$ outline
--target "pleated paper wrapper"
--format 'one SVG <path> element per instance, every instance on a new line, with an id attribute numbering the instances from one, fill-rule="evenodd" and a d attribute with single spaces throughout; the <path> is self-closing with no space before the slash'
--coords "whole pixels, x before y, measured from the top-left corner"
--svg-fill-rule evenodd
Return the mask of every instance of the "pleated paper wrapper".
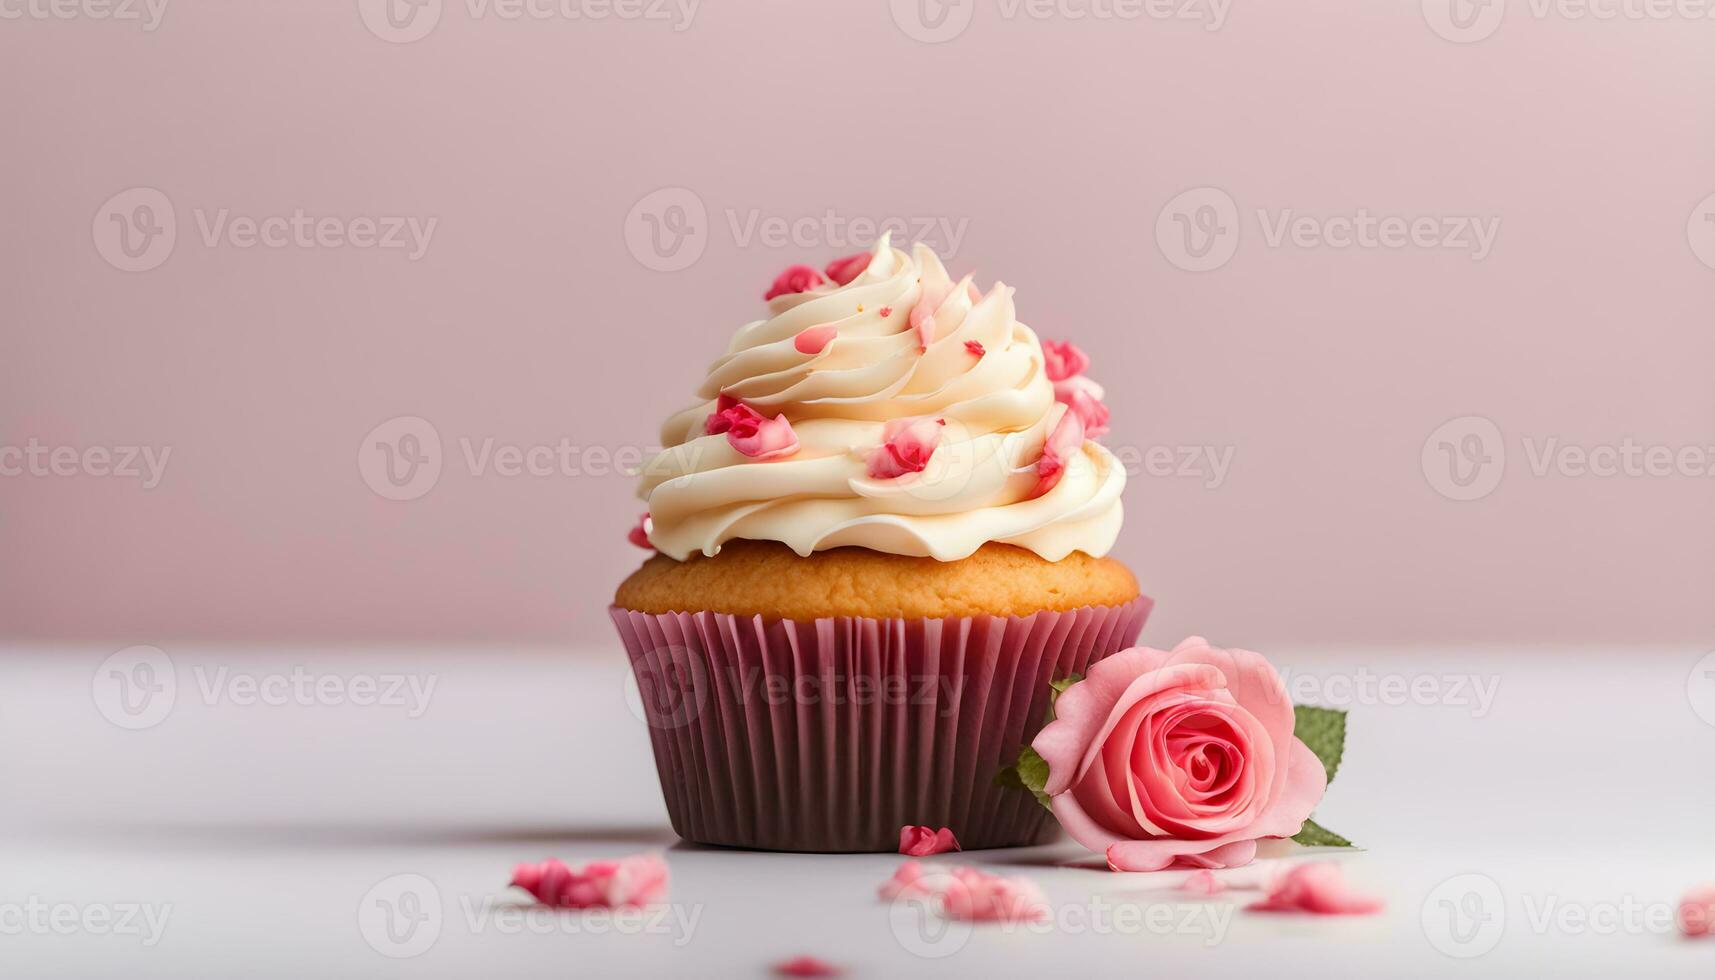
<path id="1" fill-rule="evenodd" d="M 1042 843 L 1056 836 L 1051 817 L 1026 790 L 997 785 L 995 777 L 1044 724 L 1052 681 L 1085 672 L 1091 663 L 1133 645 L 1154 603 L 1142 596 L 1129 603 L 1023 616 L 904 620 L 848 617 L 794 621 L 703 612 L 647 614 L 609 607 L 630 658 L 674 832 L 691 842 L 768 850 L 827 852 L 896 851 L 902 825 L 949 826 L 966 849 Z"/>

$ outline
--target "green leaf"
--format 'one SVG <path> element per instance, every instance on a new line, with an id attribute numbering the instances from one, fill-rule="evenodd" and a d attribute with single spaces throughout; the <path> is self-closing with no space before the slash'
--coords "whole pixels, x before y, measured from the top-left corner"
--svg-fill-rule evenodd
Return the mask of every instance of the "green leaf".
<path id="1" fill-rule="evenodd" d="M 1051 809 L 1048 795 L 1044 791 L 1049 774 L 1048 764 L 1031 746 L 1025 745 L 1017 761 L 1001 770 L 994 779 L 995 785 L 1005 788 L 1029 790 L 1043 807 Z M 1065 690 L 1084 679 L 1082 675 L 1073 674 L 1065 678 L 1050 682 L 1049 704 L 1045 724 L 1054 721 L 1054 703 Z"/>
<path id="2" fill-rule="evenodd" d="M 1044 808 L 1050 808 L 1049 797 L 1044 791 L 1049 772 L 1048 763 L 1032 748 L 1026 745 L 1015 764 L 1001 770 L 995 777 L 994 784 L 1006 788 L 1029 790 Z"/>
<path id="3" fill-rule="evenodd" d="M 1083 675 L 1077 674 L 1072 674 L 1067 677 L 1056 681 L 1051 681 L 1050 686 L 1053 692 L 1051 696 L 1051 702 L 1060 694 L 1064 693 L 1069 687 L 1083 680 Z"/>
<path id="4" fill-rule="evenodd" d="M 1293 836 L 1292 840 L 1302 845 L 1322 847 L 1355 847 L 1351 841 L 1323 827 L 1311 820 L 1306 818 L 1299 833 Z"/>
<path id="5" fill-rule="evenodd" d="M 1294 735 L 1314 753 L 1324 766 L 1328 784 L 1333 781 L 1341 763 L 1346 735 L 1346 712 L 1341 710 L 1306 706 L 1296 706 Z"/>

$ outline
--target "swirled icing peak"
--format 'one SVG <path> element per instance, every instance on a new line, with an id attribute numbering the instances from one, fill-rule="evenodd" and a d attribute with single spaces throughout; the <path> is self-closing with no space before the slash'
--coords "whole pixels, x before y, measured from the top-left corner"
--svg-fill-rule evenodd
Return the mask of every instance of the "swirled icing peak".
<path id="1" fill-rule="evenodd" d="M 822 274 L 809 266 L 790 267 L 767 290 L 769 317 L 743 325 L 707 373 L 695 405 L 669 418 L 662 431 L 663 452 L 645 466 L 640 495 L 649 502 L 648 543 L 674 559 L 717 553 L 725 540 L 752 539 L 783 542 L 800 555 L 845 545 L 949 561 L 967 557 L 988 541 L 1022 546 L 1052 562 L 1076 550 L 1100 557 L 1111 548 L 1122 520 L 1123 468 L 1094 438 L 1107 428 L 1101 388 L 1082 376 L 1089 359 L 1069 343 L 1045 345 L 1015 316 L 1012 288 L 998 282 L 984 293 L 968 277 L 955 281 L 927 245 L 895 250 L 885 236 L 869 254 L 836 259 Z"/>

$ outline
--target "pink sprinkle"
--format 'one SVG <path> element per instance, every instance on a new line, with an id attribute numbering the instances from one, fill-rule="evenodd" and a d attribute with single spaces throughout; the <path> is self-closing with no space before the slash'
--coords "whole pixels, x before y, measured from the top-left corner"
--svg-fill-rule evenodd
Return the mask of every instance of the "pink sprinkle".
<path id="1" fill-rule="evenodd" d="M 882 306 L 878 312 L 883 319 L 889 317 L 893 311 L 891 306 Z"/>
<path id="2" fill-rule="evenodd" d="M 1679 906 L 1677 920 L 1680 931 L 1687 937 L 1701 937 L 1715 935 L 1715 884 L 1702 884 L 1692 889 L 1682 898 Z"/>
<path id="3" fill-rule="evenodd" d="M 838 285 L 843 286 L 851 282 L 866 270 L 871 260 L 870 253 L 857 253 L 830 262 L 825 269 L 826 276 Z"/>
<path id="4" fill-rule="evenodd" d="M 657 855 L 639 854 L 612 861 L 595 861 L 575 871 L 557 859 L 549 859 L 537 864 L 524 863 L 515 866 L 511 884 L 524 889 L 545 905 L 574 908 L 641 906 L 665 901 L 668 893 L 669 870 L 665 861 Z"/>
<path id="5" fill-rule="evenodd" d="M 797 335 L 794 341 L 794 347 L 798 352 L 808 355 L 816 355 L 822 352 L 826 347 L 837 335 L 837 330 L 831 323 L 808 328 Z"/>
<path id="6" fill-rule="evenodd" d="M 947 852 L 960 851 L 961 847 L 952 831 L 944 827 L 937 830 L 924 826 L 907 825 L 902 827 L 900 833 L 899 853 L 916 857 L 922 857 Z"/>
<path id="7" fill-rule="evenodd" d="M 628 535 L 628 541 L 635 546 L 652 551 L 656 550 L 648 537 L 653 527 L 649 512 L 644 512 L 639 518 L 637 523 L 630 531 Z"/>
<path id="8" fill-rule="evenodd" d="M 1308 862 L 1291 868 L 1273 883 L 1264 899 L 1247 907 L 1251 911 L 1298 912 L 1321 915 L 1365 915 L 1379 913 L 1385 905 L 1379 898 L 1353 891 L 1347 884 L 1338 866 L 1331 862 Z"/>
<path id="9" fill-rule="evenodd" d="M 824 282 L 823 275 L 811 266 L 799 264 L 789 267 L 776 277 L 771 286 L 764 296 L 765 301 L 770 300 L 782 295 L 806 292 Z"/>
<path id="10" fill-rule="evenodd" d="M 885 424 L 883 432 L 883 444 L 870 452 L 866 459 L 868 476 L 874 479 L 892 479 L 910 473 L 920 472 L 926 468 L 940 440 L 945 420 L 922 417 L 895 420 Z"/>
<path id="11" fill-rule="evenodd" d="M 804 955 L 777 964 L 772 968 L 775 975 L 805 978 L 840 976 L 845 971 L 841 968 L 812 956 Z"/>
<path id="12" fill-rule="evenodd" d="M 1187 877 L 1180 885 L 1181 890 L 1207 895 L 1215 895 L 1228 889 L 1227 884 L 1217 878 L 1208 870 L 1200 870 Z"/>
<path id="13" fill-rule="evenodd" d="M 965 342 L 965 347 L 968 352 L 980 358 L 986 354 L 986 350 L 980 342 L 975 340 L 969 340 Z"/>

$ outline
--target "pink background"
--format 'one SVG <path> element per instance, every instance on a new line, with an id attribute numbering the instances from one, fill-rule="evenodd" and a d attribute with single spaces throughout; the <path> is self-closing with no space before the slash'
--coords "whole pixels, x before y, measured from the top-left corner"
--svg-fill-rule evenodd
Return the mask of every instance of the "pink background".
<path id="1" fill-rule="evenodd" d="M 640 556 L 623 538 L 640 507 L 625 476 L 474 476 L 458 443 L 647 445 L 782 266 L 851 252 L 839 242 L 780 248 L 736 241 L 731 219 L 922 216 L 967 223 L 951 267 L 1013 283 L 1025 322 L 1088 348 L 1116 418 L 1111 445 L 1230 447 L 1232 467 L 1218 488 L 1194 477 L 1137 476 L 1119 549 L 1160 603 L 1145 639 L 1167 643 L 1194 629 L 1224 642 L 1707 641 L 1715 621 L 1714 480 L 1705 477 L 1533 475 L 1523 443 L 1715 445 L 1715 270 L 1699 261 L 1694 209 L 1715 190 L 1715 22 L 1538 19 L 1517 3 L 1492 37 L 1462 46 L 1437 35 L 1418 3 L 1242 3 L 1215 32 L 1198 23 L 1012 18 L 983 3 L 962 35 L 934 45 L 907 37 L 884 2 L 706 2 L 683 32 L 661 22 L 477 19 L 456 0 L 422 41 L 394 45 L 368 30 L 355 3 L 172 0 L 158 30 L 88 20 L 0 22 L 6 152 L 0 155 L 0 445 L 172 446 L 163 483 L 90 476 L 0 476 L 0 633 L 142 644 L 192 638 L 592 641 L 618 648 L 602 606 Z M 1501 221 L 1493 252 L 1479 262 L 1460 250 L 1269 246 L 1256 209 L 1272 214 L 1476 215 Z M 421 260 L 387 249 L 206 246 L 195 217 L 224 208 L 237 215 L 414 216 L 439 222 Z M 356 461 L 367 432 L 397 415 L 429 419 L 444 442 L 441 479 L 418 500 L 387 501 L 367 486 Z M 1181 270 L 1156 245 L 1157 216 L 1182 190 L 1219 187 L 1237 203 L 1241 238 L 1231 261 L 1207 273 Z M 103 202 L 131 187 L 156 188 L 172 202 L 179 234 L 170 258 L 149 272 L 119 272 L 96 247 Z M 1504 436 L 1505 478 L 1481 500 L 1448 500 L 1421 463 L 1432 430 L 1464 415 L 1491 419 Z M 686 188 L 706 207 L 701 257 L 678 272 L 647 268 L 627 243 L 634 204 L 662 187 Z"/>

